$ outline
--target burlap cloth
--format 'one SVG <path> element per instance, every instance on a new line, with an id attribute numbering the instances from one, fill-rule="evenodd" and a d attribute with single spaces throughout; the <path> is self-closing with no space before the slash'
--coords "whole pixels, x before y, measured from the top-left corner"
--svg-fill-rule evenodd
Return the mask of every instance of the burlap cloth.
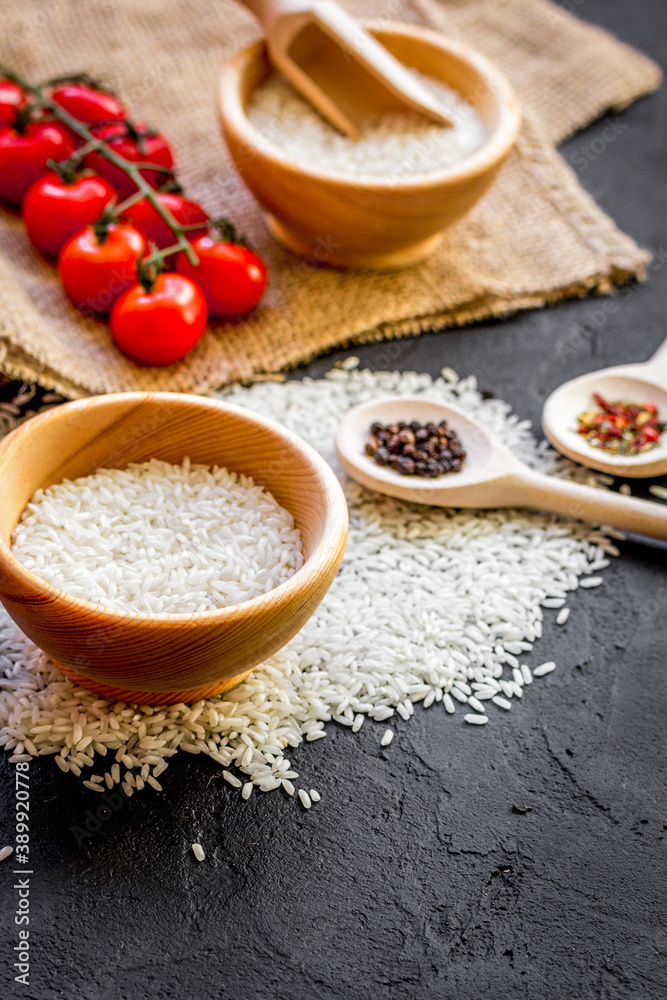
<path id="1" fill-rule="evenodd" d="M 84 321 L 67 303 L 54 272 L 30 247 L 19 220 L 4 212 L 0 220 L 0 368 L 10 375 L 34 380 L 72 396 L 137 389 L 196 391 L 302 362 L 336 345 L 440 329 L 596 291 L 607 292 L 626 280 L 642 277 L 648 257 L 590 199 L 552 146 L 606 110 L 619 109 L 658 86 L 661 74 L 652 62 L 595 27 L 587 26 L 544 0 L 353 0 L 347 5 L 355 14 L 423 23 L 465 38 L 498 63 L 516 87 L 526 114 L 519 144 L 494 187 L 474 211 L 446 234 L 441 246 L 423 265 L 397 273 L 344 272 L 309 266 L 276 245 L 266 231 L 260 210 L 231 169 L 218 129 L 214 99 L 219 69 L 235 50 L 257 37 L 252 17 L 230 0 L 98 0 L 84 5 L 74 0 L 2 0 L 1 58 L 34 80 L 85 68 L 115 85 L 135 116 L 163 129 L 174 143 L 184 188 L 214 213 L 231 215 L 268 262 L 271 286 L 257 314 L 242 323 L 214 325 L 184 362 L 163 370 L 138 368 L 114 350 L 106 324 Z"/>

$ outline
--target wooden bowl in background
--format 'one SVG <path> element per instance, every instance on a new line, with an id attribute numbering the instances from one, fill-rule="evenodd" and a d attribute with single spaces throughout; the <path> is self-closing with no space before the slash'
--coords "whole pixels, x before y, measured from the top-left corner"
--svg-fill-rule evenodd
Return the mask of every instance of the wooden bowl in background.
<path id="1" fill-rule="evenodd" d="M 457 164 L 400 180 L 368 176 L 328 177 L 287 156 L 251 125 L 246 112 L 253 93 L 271 70 L 264 42 L 259 42 L 236 55 L 222 72 L 218 105 L 223 132 L 234 163 L 243 181 L 268 213 L 268 224 L 276 238 L 291 250 L 324 263 L 337 266 L 371 268 L 403 267 L 421 260 L 435 247 L 443 230 L 466 214 L 488 189 L 515 142 L 520 124 L 520 111 L 514 91 L 499 70 L 471 48 L 428 29 L 391 22 L 369 22 L 364 25 L 404 64 L 438 79 L 459 92 L 481 114 L 489 137 L 480 149 Z"/>
<path id="2" fill-rule="evenodd" d="M 94 397 L 56 407 L 24 423 L 0 442 L 0 599 L 21 630 L 62 667 L 68 676 L 103 696 L 132 702 L 169 704 L 191 701 L 218 693 L 238 683 L 257 665 L 281 648 L 308 620 L 330 587 L 342 559 L 347 535 L 347 509 L 343 492 L 333 472 L 315 450 L 292 433 L 269 420 L 238 407 L 199 397 L 166 393 L 125 393 Z M 151 614 L 111 610 L 68 595 L 30 573 L 12 554 L 9 540 L 24 508 L 37 489 L 88 474 L 100 467 L 118 468 L 155 457 L 175 464 L 187 456 L 197 463 L 222 466 L 251 476 L 291 512 L 303 541 L 305 564 L 289 580 L 262 596 L 232 607 L 195 614 Z"/>

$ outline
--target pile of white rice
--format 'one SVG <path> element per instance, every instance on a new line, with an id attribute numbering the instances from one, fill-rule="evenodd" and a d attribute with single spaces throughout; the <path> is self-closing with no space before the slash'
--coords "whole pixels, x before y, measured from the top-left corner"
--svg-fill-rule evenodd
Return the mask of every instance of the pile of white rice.
<path id="1" fill-rule="evenodd" d="M 607 531 L 532 511 L 457 511 L 413 506 L 374 494 L 345 479 L 351 519 L 350 536 L 343 565 L 323 604 L 293 641 L 234 690 L 188 706 L 151 707 L 108 702 L 70 683 L 19 631 L 4 613 L 0 616 L 0 742 L 16 761 L 35 755 L 54 756 L 59 769 L 86 776 L 86 787 L 100 791 L 121 784 L 127 795 L 147 784 L 160 789 L 159 777 L 178 750 L 209 755 L 246 799 L 255 788 L 265 791 L 280 788 L 293 796 L 297 774 L 288 755 L 303 742 L 325 738 L 330 721 L 357 731 L 368 718 L 377 721 L 377 744 L 390 744 L 389 719 L 408 719 L 420 704 L 440 713 L 443 723 L 467 720 L 475 726 L 501 716 L 527 692 L 533 677 L 552 673 L 551 661 L 532 671 L 527 663 L 548 660 L 548 653 L 536 656 L 545 610 L 564 624 L 566 599 L 581 585 L 596 586 L 610 555 L 618 554 Z M 449 369 L 436 381 L 425 375 L 335 369 L 324 379 L 231 389 L 223 397 L 279 420 L 311 442 L 336 469 L 332 438 L 338 422 L 349 407 L 380 395 L 421 394 L 455 404 L 474 415 L 534 467 L 594 483 L 601 480 L 537 445 L 528 428 L 499 400 L 482 400 L 473 378 L 459 382 Z M 299 788 L 301 807 L 307 808 L 320 797 Z"/>
<path id="2" fill-rule="evenodd" d="M 279 74 L 270 75 L 254 93 L 248 112 L 249 119 L 256 131 L 256 140 L 261 148 L 286 155 L 310 170 L 330 176 L 366 176 L 390 183 L 454 165 L 480 149 L 487 137 L 486 128 L 478 112 L 455 91 L 436 79 L 415 73 L 452 123 L 451 127 L 432 122 L 424 116 L 410 111 L 370 116 L 361 126 L 361 138 L 353 141 L 332 126 Z"/>
<path id="3" fill-rule="evenodd" d="M 34 494 L 13 534 L 12 551 L 35 574 L 68 594 L 111 608 L 156 614 L 201 612 L 238 604 L 266 593 L 291 577 L 303 564 L 301 540 L 290 513 L 250 478 L 222 468 L 193 464 L 186 458 L 179 466 L 155 459 L 145 463 L 129 465 L 126 469 L 103 469 L 74 481 L 66 480 Z"/>

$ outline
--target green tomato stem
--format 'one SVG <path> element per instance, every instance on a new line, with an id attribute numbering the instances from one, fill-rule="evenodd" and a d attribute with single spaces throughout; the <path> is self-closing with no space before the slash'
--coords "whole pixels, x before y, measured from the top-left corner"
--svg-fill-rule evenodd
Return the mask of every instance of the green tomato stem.
<path id="1" fill-rule="evenodd" d="M 177 243 L 163 249 L 154 249 L 144 260 L 145 264 L 148 266 L 152 264 L 165 262 L 164 261 L 169 257 L 183 249 L 180 243 Z"/>
<path id="2" fill-rule="evenodd" d="M 117 210 L 120 215 L 129 208 L 143 199 L 145 196 L 142 191 L 138 191 L 131 195 L 119 204 Z"/>

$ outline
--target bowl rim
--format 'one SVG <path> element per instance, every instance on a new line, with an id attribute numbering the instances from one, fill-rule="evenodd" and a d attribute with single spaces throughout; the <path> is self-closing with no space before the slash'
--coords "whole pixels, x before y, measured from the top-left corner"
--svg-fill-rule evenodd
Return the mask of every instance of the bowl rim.
<path id="1" fill-rule="evenodd" d="M 100 621 L 105 618 L 107 624 L 135 623 L 139 625 L 181 627 L 203 621 L 208 625 L 235 621 L 241 612 L 244 616 L 260 610 L 268 603 L 285 602 L 307 589 L 319 574 L 322 565 L 337 547 L 331 545 L 338 538 L 347 539 L 348 509 L 342 486 L 330 466 L 312 446 L 292 431 L 273 420 L 244 407 L 213 398 L 184 393 L 133 391 L 92 396 L 58 405 L 25 421 L 0 440 L 0 460 L 7 457 L 28 433 L 33 433 L 37 423 L 46 423 L 58 418 L 64 412 L 95 406 L 112 405 L 121 401 L 143 402 L 149 399 L 163 400 L 167 403 L 185 400 L 202 408 L 234 413 L 265 429 L 277 434 L 304 454 L 313 468 L 326 498 L 321 536 L 316 546 L 300 568 L 289 578 L 265 593 L 240 603 L 198 612 L 148 612 L 110 608 L 67 593 L 44 580 L 25 566 L 15 555 L 0 532 L 0 567 L 4 566 L 7 573 L 43 596 L 74 612 L 94 613 Z"/>
<path id="2" fill-rule="evenodd" d="M 358 19 L 373 34 L 390 33 L 426 42 L 468 63 L 482 78 L 495 99 L 499 112 L 498 123 L 481 147 L 464 159 L 446 167 L 413 175 L 408 179 L 395 180 L 367 174 L 334 174 L 310 169 L 284 153 L 270 142 L 260 144 L 257 140 L 259 134 L 245 112 L 238 85 L 242 71 L 251 61 L 261 57 L 268 58 L 266 44 L 262 39 L 241 50 L 223 67 L 218 88 L 218 108 L 224 131 L 231 127 L 246 145 L 256 151 L 257 155 L 294 175 L 346 189 L 408 193 L 432 188 L 438 184 L 472 180 L 503 160 L 514 144 L 518 135 L 522 118 L 518 98 L 507 78 L 493 63 L 471 46 L 435 30 L 398 21 L 377 19 Z"/>

